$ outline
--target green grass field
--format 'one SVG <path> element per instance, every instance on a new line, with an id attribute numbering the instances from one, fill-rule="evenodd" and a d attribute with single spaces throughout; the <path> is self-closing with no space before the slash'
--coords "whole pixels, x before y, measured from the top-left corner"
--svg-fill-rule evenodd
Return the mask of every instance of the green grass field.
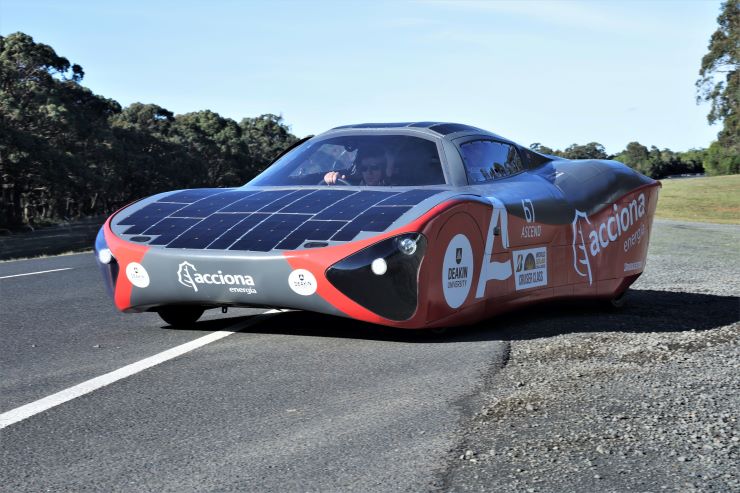
<path id="1" fill-rule="evenodd" d="M 733 175 L 699 178 L 674 179 L 662 180 L 663 186 L 659 196 L 656 218 L 735 224 L 740 224 L 740 174 Z"/>

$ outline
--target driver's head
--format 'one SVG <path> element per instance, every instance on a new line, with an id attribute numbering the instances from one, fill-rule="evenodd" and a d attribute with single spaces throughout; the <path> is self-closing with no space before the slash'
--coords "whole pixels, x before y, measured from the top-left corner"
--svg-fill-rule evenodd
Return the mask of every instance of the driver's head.
<path id="1" fill-rule="evenodd" d="M 379 148 L 369 148 L 359 150 L 357 155 L 356 164 L 358 173 L 362 176 L 363 183 L 371 186 L 380 184 L 385 177 L 386 168 L 388 164 L 388 161 L 384 150 Z"/>

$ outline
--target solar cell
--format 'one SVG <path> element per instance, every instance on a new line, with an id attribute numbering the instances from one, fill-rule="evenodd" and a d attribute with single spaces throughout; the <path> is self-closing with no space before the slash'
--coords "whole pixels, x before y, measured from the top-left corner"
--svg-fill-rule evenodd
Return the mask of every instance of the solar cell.
<path id="1" fill-rule="evenodd" d="M 216 213 L 196 224 L 167 245 L 168 248 L 184 248 L 201 249 L 206 247 L 218 237 L 234 226 L 245 218 L 248 214 L 228 214 Z"/>
<path id="2" fill-rule="evenodd" d="M 183 204 L 163 203 L 153 203 L 148 205 L 118 222 L 119 225 L 135 225 L 139 228 L 128 228 L 133 232 L 125 234 L 135 234 L 140 233 L 154 223 L 168 216 L 172 213 L 183 207 Z M 137 229 L 137 232 L 132 230 Z"/>
<path id="3" fill-rule="evenodd" d="M 138 235 L 148 228 L 151 224 L 149 221 L 148 223 L 138 224 L 136 224 L 124 230 L 122 234 L 131 234 Z"/>
<path id="4" fill-rule="evenodd" d="M 152 226 L 145 231 L 144 234 L 149 235 L 158 235 L 160 236 L 149 243 L 152 245 L 166 245 L 192 226 L 200 221 L 200 219 L 190 218 L 166 218 Z"/>
<path id="5" fill-rule="evenodd" d="M 383 206 L 390 205 L 416 205 L 426 199 L 441 192 L 441 190 L 424 190 L 418 189 L 404 192 L 389 198 L 378 204 Z"/>
<path id="6" fill-rule="evenodd" d="M 215 194 L 202 199 L 187 206 L 170 215 L 170 217 L 182 217 L 205 218 L 225 207 L 245 197 L 253 194 L 253 192 L 224 192 L 226 193 Z"/>
<path id="7" fill-rule="evenodd" d="M 427 128 L 440 123 L 441 122 L 431 122 L 427 121 L 425 122 L 416 122 L 409 125 L 407 126 L 412 127 Z"/>
<path id="8" fill-rule="evenodd" d="M 382 232 L 404 213 L 410 209 L 410 206 L 377 206 L 367 210 L 349 223 L 341 230 L 330 239 L 336 241 L 349 241 L 362 231 L 377 232 Z"/>
<path id="9" fill-rule="evenodd" d="M 201 189 L 191 189 L 173 193 L 158 200 L 158 202 L 169 202 L 184 203 L 186 204 L 195 202 L 211 195 L 222 193 L 230 189 L 216 188 L 203 188 Z"/>
<path id="10" fill-rule="evenodd" d="M 228 249 L 233 250 L 270 251 L 280 242 L 303 223 L 311 217 L 310 215 L 296 214 L 273 214 L 251 230 Z"/>
<path id="11" fill-rule="evenodd" d="M 351 220 L 377 203 L 399 194 L 396 192 L 368 191 L 362 191 L 336 202 L 315 216 L 314 219 L 319 220 Z"/>
<path id="12" fill-rule="evenodd" d="M 307 240 L 328 240 L 348 222 L 344 221 L 320 221 L 308 220 L 287 236 L 284 240 L 277 244 L 275 248 L 280 249 L 294 249 L 300 246 Z"/>
<path id="13" fill-rule="evenodd" d="M 332 129 L 357 128 L 397 128 L 409 126 L 411 122 L 393 122 L 391 123 L 366 123 L 347 125 L 335 127 Z"/>
<path id="14" fill-rule="evenodd" d="M 303 197 L 312 193 L 312 190 L 297 190 L 286 194 L 283 196 L 259 209 L 259 212 L 276 212 L 287 206 L 297 200 Z"/>
<path id="15" fill-rule="evenodd" d="M 269 204 L 291 193 L 295 192 L 295 190 L 273 190 L 271 191 L 263 191 L 249 194 L 249 195 L 220 210 L 220 212 L 255 212 Z"/>
<path id="16" fill-rule="evenodd" d="M 444 124 L 435 125 L 428 128 L 442 135 L 448 135 L 455 132 L 464 131 L 471 132 L 490 133 L 468 125 L 453 123 L 442 123 Z"/>
<path id="17" fill-rule="evenodd" d="M 312 193 L 294 202 L 280 210 L 281 213 L 300 213 L 315 214 L 342 199 L 349 198 L 347 197 L 358 193 L 358 192 L 343 190 L 317 190 Z"/>
<path id="18" fill-rule="evenodd" d="M 226 249 L 259 223 L 270 216 L 267 214 L 251 214 L 244 218 L 238 223 L 224 233 L 207 246 L 207 249 Z"/>

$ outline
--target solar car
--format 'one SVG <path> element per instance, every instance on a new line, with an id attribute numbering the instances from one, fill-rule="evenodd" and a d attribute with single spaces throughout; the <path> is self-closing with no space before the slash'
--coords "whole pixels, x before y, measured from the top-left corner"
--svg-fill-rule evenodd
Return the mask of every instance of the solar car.
<path id="1" fill-rule="evenodd" d="M 473 323 L 497 314 L 547 300 L 577 298 L 602 299 L 619 306 L 627 289 L 643 272 L 660 184 L 618 162 L 605 160 L 570 160 L 541 154 L 495 134 L 469 125 L 435 122 L 345 125 L 300 142 L 244 186 L 236 188 L 205 188 L 170 191 L 139 200 L 109 217 L 95 241 L 96 258 L 117 309 L 127 312 L 155 311 L 171 326 L 192 325 L 206 309 L 230 307 L 265 307 L 307 310 L 401 328 L 439 328 Z"/>

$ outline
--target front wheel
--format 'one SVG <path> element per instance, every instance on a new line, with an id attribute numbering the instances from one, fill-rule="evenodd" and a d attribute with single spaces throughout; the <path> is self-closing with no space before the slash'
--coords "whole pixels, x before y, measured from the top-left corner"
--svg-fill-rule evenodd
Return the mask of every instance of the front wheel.
<path id="1" fill-rule="evenodd" d="M 186 326 L 195 323 L 205 311 L 203 308 L 190 306 L 171 306 L 169 307 L 163 307 L 158 309 L 157 312 L 164 321 L 175 328 Z"/>

